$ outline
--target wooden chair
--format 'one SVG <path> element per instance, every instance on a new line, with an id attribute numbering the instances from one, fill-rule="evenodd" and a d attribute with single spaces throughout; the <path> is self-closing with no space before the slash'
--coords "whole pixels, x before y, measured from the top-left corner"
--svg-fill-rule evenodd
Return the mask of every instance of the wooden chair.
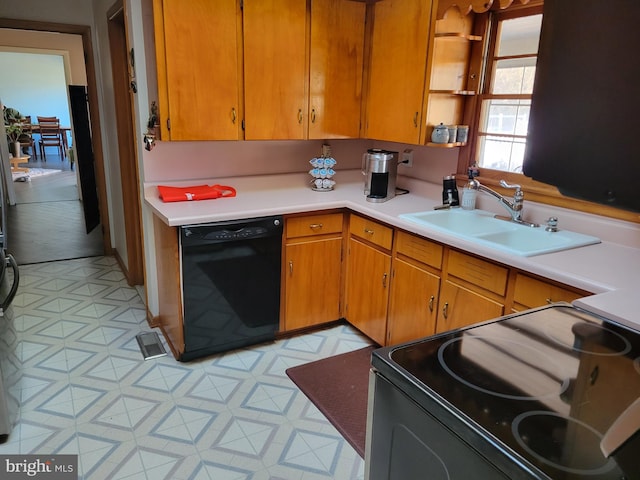
<path id="1" fill-rule="evenodd" d="M 25 116 L 22 122 L 23 127 L 23 132 L 19 139 L 21 151 L 23 147 L 30 147 L 35 160 L 38 158 L 33 135 L 31 121 L 32 123 L 31 116 Z"/>
<path id="2" fill-rule="evenodd" d="M 46 156 L 45 147 L 58 147 L 60 153 L 60 157 L 64 159 L 66 155 L 64 148 L 64 144 L 60 127 L 59 119 L 56 117 L 44 117 L 38 116 L 38 121 L 40 137 L 39 146 L 43 161 L 46 161 Z"/>

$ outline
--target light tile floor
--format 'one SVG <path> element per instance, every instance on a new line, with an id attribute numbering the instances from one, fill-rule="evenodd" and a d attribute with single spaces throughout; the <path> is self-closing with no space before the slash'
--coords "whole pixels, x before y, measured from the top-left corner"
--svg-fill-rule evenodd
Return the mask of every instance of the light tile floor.
<path id="1" fill-rule="evenodd" d="M 149 329 L 145 317 L 145 307 L 136 289 L 129 287 L 113 257 L 94 257 L 22 266 L 20 287 L 13 306 L 21 374 L 19 388 L 10 392 L 21 403 L 17 423 L 7 443 L 0 445 L 0 453 L 79 454 L 79 478 L 86 479 L 273 480 L 356 479 L 364 478 L 364 461 L 285 374 L 286 368 L 369 345 L 369 341 L 346 324 L 287 339 L 229 352 L 186 363 L 177 362 L 171 355 L 144 361 L 134 336 Z"/>

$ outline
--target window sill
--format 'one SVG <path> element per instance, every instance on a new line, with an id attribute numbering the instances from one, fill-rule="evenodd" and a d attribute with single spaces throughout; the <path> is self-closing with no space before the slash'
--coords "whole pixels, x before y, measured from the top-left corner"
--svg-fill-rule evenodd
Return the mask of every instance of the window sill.
<path id="1" fill-rule="evenodd" d="M 569 197 L 562 195 L 556 187 L 533 180 L 523 175 L 493 170 L 481 169 L 481 175 L 477 177 L 479 182 L 508 197 L 513 196 L 513 190 L 503 188 L 498 183 L 503 179 L 508 183 L 521 185 L 522 189 L 525 194 L 525 201 L 530 201 L 603 216 L 636 223 L 640 223 L 640 213 L 625 210 Z M 463 185 L 467 180 L 467 174 L 457 173 L 456 180 Z"/>

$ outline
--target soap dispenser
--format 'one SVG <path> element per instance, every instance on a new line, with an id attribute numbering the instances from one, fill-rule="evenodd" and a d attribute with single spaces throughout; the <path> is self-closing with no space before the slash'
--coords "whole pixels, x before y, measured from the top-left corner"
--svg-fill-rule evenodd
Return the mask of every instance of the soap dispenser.
<path id="1" fill-rule="evenodd" d="M 461 205 L 462 209 L 467 210 L 472 210 L 476 208 L 476 200 L 479 186 L 479 182 L 475 178 L 479 173 L 477 167 L 470 167 L 468 170 L 468 182 L 464 185 L 462 193 L 462 198 Z"/>

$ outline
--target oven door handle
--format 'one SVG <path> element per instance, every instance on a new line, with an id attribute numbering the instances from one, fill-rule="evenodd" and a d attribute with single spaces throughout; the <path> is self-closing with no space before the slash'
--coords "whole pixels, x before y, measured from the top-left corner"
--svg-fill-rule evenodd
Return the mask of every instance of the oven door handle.
<path id="1" fill-rule="evenodd" d="M 3 316 L 5 311 L 9 307 L 13 300 L 17 292 L 19 284 L 19 269 L 17 263 L 14 258 L 11 254 L 7 254 L 2 266 L 2 278 L 5 275 L 7 266 L 10 265 L 13 270 L 13 283 L 7 296 L 4 300 L 0 305 L 0 316 Z"/>

